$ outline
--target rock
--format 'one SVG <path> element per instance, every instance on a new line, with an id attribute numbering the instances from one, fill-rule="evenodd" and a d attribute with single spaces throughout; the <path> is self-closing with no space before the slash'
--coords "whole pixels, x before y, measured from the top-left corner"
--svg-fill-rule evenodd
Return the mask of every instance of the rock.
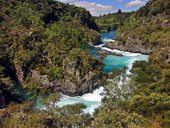
<path id="1" fill-rule="evenodd" d="M 107 43 L 102 47 L 106 47 L 112 49 L 116 49 L 124 51 L 128 51 L 133 53 L 137 53 L 148 54 L 152 51 L 148 48 L 147 48 L 144 46 L 142 41 L 138 39 L 134 39 L 129 37 L 126 42 L 124 46 L 123 45 L 119 45 L 118 42 L 114 43 Z"/>
<path id="2" fill-rule="evenodd" d="M 52 82 L 51 83 L 47 75 L 41 75 L 35 70 L 31 70 L 31 78 L 37 81 L 37 82 L 42 84 L 45 88 L 51 87 L 55 84 Z"/>
<path id="3" fill-rule="evenodd" d="M 168 56 L 167 63 L 170 63 L 170 48 L 168 51 Z"/>
<path id="4" fill-rule="evenodd" d="M 82 78 L 80 84 L 78 84 L 68 79 L 66 79 L 62 81 L 58 82 L 58 80 L 54 86 L 54 92 L 61 92 L 70 96 L 79 96 L 89 92 L 91 92 L 100 85 L 97 82 L 98 77 L 97 76 L 95 73 L 92 72 L 88 72 L 90 73 L 88 74 Z"/>
<path id="5" fill-rule="evenodd" d="M 71 81 L 67 79 L 65 80 L 63 80 L 62 85 L 57 88 L 56 89 L 54 85 L 54 91 L 59 91 L 70 96 L 75 96 L 80 95 L 80 93 L 77 87 L 76 88 L 76 84 Z"/>
<path id="6" fill-rule="evenodd" d="M 163 26 L 165 26 L 169 24 L 169 21 L 168 20 L 164 20 L 162 23 Z"/>
<path id="7" fill-rule="evenodd" d="M 98 81 L 100 74 L 101 73 L 95 73 L 87 70 L 83 70 L 80 66 L 82 64 L 79 60 L 79 58 L 78 57 L 77 61 L 73 60 L 70 60 L 70 58 L 66 58 L 65 61 L 65 63 L 63 63 L 63 67 L 62 67 L 64 71 L 64 78 L 60 79 L 58 79 L 56 78 L 51 80 L 49 76 L 47 75 L 41 75 L 38 71 L 34 70 L 29 70 L 29 71 L 26 76 L 34 80 L 38 83 L 40 87 L 41 85 L 43 89 L 47 89 L 50 88 L 54 91 L 52 92 L 61 92 L 67 95 L 72 96 L 79 96 L 89 92 L 92 92 L 95 88 L 99 86 Z M 21 83 L 22 84 L 24 80 L 24 74 L 22 70 L 19 66 L 15 66 L 16 68 L 17 76 L 19 80 Z M 98 69 L 99 67 L 100 66 L 96 63 L 96 64 L 92 66 L 98 65 Z M 93 68 L 96 69 L 96 67 Z"/>
<path id="8" fill-rule="evenodd" d="M 98 77 L 95 73 L 91 72 L 90 72 L 83 77 L 81 78 L 79 75 L 79 78 L 77 79 L 79 83 L 76 82 L 72 79 L 68 77 L 64 77 L 66 78 L 62 80 L 58 80 L 56 79 L 52 81 L 50 81 L 47 75 L 40 75 L 37 71 L 33 70 L 31 72 L 31 78 L 37 81 L 37 82 L 42 84 L 43 88 L 53 88 L 53 92 L 62 92 L 64 94 L 71 96 L 79 96 L 89 92 L 92 92 L 95 88 L 99 86 L 98 82 L 97 84 Z M 80 71 L 79 73 L 77 69 L 77 74 L 76 72 L 77 78 L 79 74 L 80 75 Z"/>
<path id="9" fill-rule="evenodd" d="M 97 76 L 95 73 L 91 72 L 88 72 L 90 73 L 86 75 L 81 81 L 82 86 L 81 87 L 80 89 L 82 94 L 84 94 L 88 92 L 92 92 L 99 84 L 97 82 L 98 77 Z"/>
<path id="10" fill-rule="evenodd" d="M 110 55 L 119 56 L 123 56 L 121 53 L 117 53 L 108 51 L 103 49 L 102 48 L 99 52 L 100 55 Z"/>
<path id="11" fill-rule="evenodd" d="M 22 82 L 23 82 L 24 78 L 24 72 L 23 72 L 21 67 L 17 65 L 15 65 L 16 74 L 19 81 Z"/>
<path id="12" fill-rule="evenodd" d="M 149 54 L 150 53 L 150 49 L 145 47 L 143 44 L 143 41 L 137 38 L 138 39 L 136 39 L 129 37 L 127 40 L 126 45 L 125 43 L 124 49 L 130 52 L 136 53 Z"/>

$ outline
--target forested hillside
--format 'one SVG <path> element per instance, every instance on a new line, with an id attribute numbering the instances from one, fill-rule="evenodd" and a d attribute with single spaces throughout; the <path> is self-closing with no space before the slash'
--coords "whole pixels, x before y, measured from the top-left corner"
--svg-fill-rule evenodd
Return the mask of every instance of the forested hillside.
<path id="1" fill-rule="evenodd" d="M 131 13 L 122 13 L 119 9 L 118 13 L 103 16 L 96 19 L 97 25 L 89 12 L 83 8 L 79 8 L 72 5 L 65 4 L 51 0 L 0 0 L 0 128 L 73 128 L 154 128 L 170 128 L 170 31 L 170 0 L 150 0 L 146 5 L 135 12 Z M 107 44 L 106 46 L 128 51 L 145 53 L 150 55 L 148 62 L 143 61 L 134 63 L 132 70 L 132 74 L 128 75 L 125 73 L 126 68 L 121 70 L 113 70 L 111 73 L 103 75 L 103 63 L 89 55 L 88 51 L 82 48 L 85 44 L 98 44 L 100 37 L 99 31 L 105 31 L 117 28 L 116 42 Z M 107 91 L 107 95 L 103 101 L 102 106 L 94 112 L 92 116 L 81 111 L 87 107 L 82 103 L 60 107 L 55 104 L 60 98 L 59 92 L 72 96 L 81 95 L 85 93 L 90 92 L 102 84 Z M 34 106 L 35 101 L 41 101 L 45 106 L 40 106 L 36 110 Z M 121 81 L 122 87 L 119 86 Z M 123 81 L 127 78 L 127 82 Z M 39 98 L 43 96 L 47 98 Z"/>
<path id="2" fill-rule="evenodd" d="M 119 9 L 117 13 L 113 13 L 97 17 L 95 17 L 96 24 L 98 25 L 100 31 L 103 32 L 112 30 L 116 30 L 118 27 L 123 25 L 123 21 L 128 18 L 128 17 L 134 13 L 135 12 L 123 12 Z"/>
<path id="3" fill-rule="evenodd" d="M 128 44 L 130 48 L 132 45 L 136 45 L 140 46 L 138 51 L 142 51 L 142 47 L 143 49 L 147 49 L 150 53 L 151 52 L 158 48 L 165 48 L 170 46 L 170 39 L 168 35 L 170 35 L 170 1 L 168 0 L 151 0 L 145 5 L 147 6 L 142 7 L 135 13 L 128 18 L 124 23 L 124 25 L 119 28 L 117 34 L 118 45 L 122 45 L 127 48 Z"/>
<path id="4" fill-rule="evenodd" d="M 107 127 L 105 126 L 119 127 L 117 119 L 118 117 L 124 120 L 119 120 L 122 127 L 137 127 L 133 123 L 134 117 L 138 122 L 138 127 L 154 128 L 163 127 L 167 128 L 170 127 L 170 76 L 170 25 L 170 0 L 150 0 L 146 5 L 142 7 L 136 12 L 131 14 L 128 18 L 123 21 L 122 25 L 118 27 L 116 37 L 116 43 L 109 43 L 105 44 L 105 47 L 113 48 L 134 52 L 138 52 L 145 53 L 150 55 L 149 62 L 136 62 L 133 66 L 132 70 L 133 74 L 132 79 L 129 84 L 134 92 L 129 98 L 126 98 L 130 95 L 121 93 L 122 90 L 116 89 L 116 82 L 108 82 L 107 87 L 111 96 L 106 101 L 107 106 L 99 111 L 94 121 L 97 126 Z M 121 97 L 115 97 L 115 88 L 120 96 Z M 131 121 L 130 121 L 122 116 L 123 115 L 126 117 L 130 116 Z M 115 77 L 111 77 L 114 81 L 116 81 Z M 103 18 L 103 20 L 107 20 L 109 18 Z M 107 111 L 110 115 L 106 115 Z M 126 89 L 126 84 L 123 88 Z M 114 25 L 114 23 L 111 24 Z"/>
<path id="5" fill-rule="evenodd" d="M 98 28 L 90 13 L 84 9 L 51 0 L 1 0 L 0 3 L 0 77 L 0 106 L 3 107 L 11 100 L 14 100 L 18 101 L 15 88 L 19 86 L 29 91 L 35 95 L 39 93 L 49 92 L 63 92 L 70 95 L 81 95 L 86 92 L 91 91 L 92 88 L 96 88 L 92 84 L 96 83 L 96 86 L 101 74 L 97 72 L 103 66 L 96 60 L 87 54 L 88 53 L 80 48 L 84 43 L 98 43 L 99 37 Z M 91 80 L 91 84 L 87 83 Z M 11 95 L 13 95 L 11 99 Z"/>
<path id="6" fill-rule="evenodd" d="M 133 14 L 127 19 L 124 21 L 123 26 L 120 26 L 117 31 L 116 41 L 116 45 L 114 44 L 109 44 L 113 47 L 134 52 L 145 52 L 150 54 L 149 62 L 136 62 L 133 67 L 132 71 L 134 75 L 132 79 L 131 83 L 135 89 L 133 96 L 127 101 L 123 103 L 122 108 L 130 112 L 135 112 L 151 120 L 153 127 L 166 127 L 166 128 L 170 127 L 170 95 L 169 97 L 170 91 L 170 35 L 170 0 L 150 0 L 145 6 L 141 7 L 138 11 Z"/>

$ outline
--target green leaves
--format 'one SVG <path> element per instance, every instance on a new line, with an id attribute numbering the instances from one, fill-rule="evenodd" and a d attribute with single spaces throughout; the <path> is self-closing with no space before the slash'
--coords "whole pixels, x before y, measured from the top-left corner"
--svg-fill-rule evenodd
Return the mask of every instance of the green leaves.
<path id="1" fill-rule="evenodd" d="M 107 31 L 111 31 L 109 30 L 120 28 L 118 27 L 122 26 L 124 20 L 128 18 L 132 13 L 124 12 L 122 14 L 121 10 L 117 10 L 119 11 L 116 13 L 106 15 L 98 17 L 95 18 L 97 24 L 101 32 Z"/>
<path id="2" fill-rule="evenodd" d="M 19 1 L 17 5 L 12 12 L 12 16 L 16 17 L 17 19 L 16 23 L 18 23 L 15 25 L 22 25 L 27 28 L 34 27 L 38 27 L 42 25 L 43 25 L 43 23 L 41 19 L 42 14 L 37 12 L 34 10 L 35 6 L 25 2 L 21 3 Z"/>

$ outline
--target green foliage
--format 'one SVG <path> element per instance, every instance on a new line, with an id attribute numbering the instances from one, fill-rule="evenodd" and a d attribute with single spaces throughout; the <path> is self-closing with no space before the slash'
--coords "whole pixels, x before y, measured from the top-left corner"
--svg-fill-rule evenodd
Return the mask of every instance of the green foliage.
<path id="1" fill-rule="evenodd" d="M 161 118 L 159 121 L 161 122 L 161 125 L 166 127 L 167 124 L 168 126 L 169 118 L 168 120 L 169 115 L 168 115 L 170 108 L 170 99 L 169 95 L 170 81 L 167 77 L 170 75 L 169 67 L 167 66 L 170 64 L 164 64 L 167 65 L 163 67 L 161 66 L 164 61 L 161 61 L 161 63 L 157 64 L 151 61 L 150 63 L 142 62 L 136 62 L 133 67 L 133 72 L 135 76 L 134 75 L 133 81 L 134 81 L 137 88 L 133 96 L 129 101 L 128 109 L 129 107 L 130 111 L 134 111 L 146 117 L 156 117 L 154 116 Z"/>
<path id="2" fill-rule="evenodd" d="M 71 114 L 78 114 L 82 112 L 83 111 L 81 110 L 86 108 L 86 105 L 79 103 L 80 104 L 68 105 L 62 108 L 62 113 L 64 113 L 68 115 Z"/>
<path id="3" fill-rule="evenodd" d="M 167 112 L 170 108 L 170 97 L 166 94 L 161 93 L 161 94 L 156 93 L 152 93 L 149 95 L 136 95 L 132 97 L 134 98 L 130 99 L 129 107 L 131 110 L 136 112 L 142 115 L 147 116 L 152 116 L 158 113 L 159 113 L 159 116 L 165 116 L 166 118 L 166 110 Z M 139 105 L 140 103 L 140 107 Z"/>
<path id="4" fill-rule="evenodd" d="M 32 27 L 30 26 L 35 27 L 41 27 L 39 26 L 43 25 L 43 23 L 41 19 L 42 14 L 40 14 L 34 10 L 33 11 L 34 6 L 28 3 L 24 2 L 22 3 L 18 3 L 17 6 L 15 6 L 14 10 L 13 10 L 11 15 L 16 17 L 17 19 L 16 25 L 22 25 L 27 28 Z"/>
<path id="5" fill-rule="evenodd" d="M 150 49 L 154 50 L 159 47 L 169 47 L 170 45 L 169 41 L 170 27 L 168 24 L 169 20 L 169 15 L 168 13 L 164 13 L 168 11 L 170 7 L 170 3 L 169 0 L 162 0 L 164 1 L 158 0 L 150 0 L 145 6 L 141 7 L 138 11 L 131 15 L 128 19 L 124 20 L 123 25 L 124 26 L 120 26 L 117 32 L 117 36 L 116 39 L 118 40 L 119 44 L 121 44 L 125 45 L 126 41 L 127 43 L 128 38 L 134 39 L 134 40 L 138 39 L 141 40 L 136 42 L 138 45 L 142 40 L 142 45 L 147 48 Z"/>
<path id="6" fill-rule="evenodd" d="M 56 66 L 52 68 L 49 66 L 45 67 L 44 66 L 41 70 L 41 74 L 44 75 L 48 75 L 51 79 L 52 80 L 57 79 L 55 78 L 61 79 L 63 76 L 63 71 L 61 67 L 57 66 Z"/>
<path id="7" fill-rule="evenodd" d="M 98 17 L 95 18 L 97 25 L 98 25 L 101 32 L 108 31 L 115 29 L 116 29 L 120 26 L 122 26 L 124 20 L 128 18 L 132 13 L 124 12 L 122 14 L 121 10 L 117 10 L 119 11 L 116 13 L 106 15 Z"/>
<path id="8" fill-rule="evenodd" d="M 31 105 L 31 103 L 27 102 L 20 105 L 11 105 L 11 106 L 7 108 L 6 112 L 4 112 L 3 116 L 5 116 L 7 111 L 8 113 L 9 111 L 8 119 L 5 119 L 4 123 L 3 121 L 4 126 L 8 127 L 9 128 L 17 127 L 18 128 L 30 128 L 34 127 L 39 128 L 66 127 L 87 127 L 89 124 L 90 120 L 89 115 L 81 115 L 79 110 L 83 108 L 85 106 L 81 104 L 67 106 L 63 108 L 56 108 L 55 111 L 50 109 L 45 111 L 39 111 L 33 110 L 35 111 L 30 111 L 29 108 Z"/>
<path id="9" fill-rule="evenodd" d="M 126 128 L 124 127 L 128 128 L 135 127 L 141 128 L 144 127 L 144 122 L 146 122 L 145 118 L 144 118 L 138 114 L 136 113 L 129 113 L 119 109 L 115 110 L 112 109 L 107 107 L 103 107 L 105 108 L 101 108 L 96 116 L 96 118 L 94 120 L 93 124 L 95 128 L 105 128 L 103 127 L 111 128 L 115 127 L 116 128 Z"/>
<path id="10" fill-rule="evenodd" d="M 87 52 L 80 49 L 80 46 L 86 43 L 96 43 L 99 37 L 98 28 L 93 18 L 90 13 L 83 8 L 79 8 L 74 6 L 51 0 L 46 1 L 42 0 L 22 0 L 4 1 L 0 0 L 0 7 L 1 8 L 0 15 L 0 81 L 0 87 L 4 88 L 19 85 L 23 86 L 25 90 L 31 91 L 36 94 L 48 92 L 53 87 L 49 86 L 45 86 L 41 81 L 45 81 L 48 83 L 53 82 L 59 80 L 64 81 L 66 77 L 70 79 L 76 75 L 74 73 L 68 76 L 66 67 L 65 59 L 70 58 L 72 62 L 76 61 L 77 65 L 75 66 L 79 67 L 77 72 L 82 72 L 81 77 L 83 77 L 87 74 L 93 69 L 96 73 L 102 66 L 95 66 L 95 64 L 99 63 L 97 60 L 89 56 Z M 79 65 L 77 57 L 81 58 L 81 62 Z M 79 68 L 83 66 L 85 70 L 84 72 L 82 68 Z M 11 93 L 13 91 L 6 88 Z M 77 79 L 76 83 L 81 82 Z"/>
<path id="11" fill-rule="evenodd" d="M 145 6 L 141 8 L 136 13 L 122 13 L 119 9 L 118 13 L 106 15 L 99 18 L 95 18 L 100 30 L 105 31 L 112 29 L 118 28 L 117 39 L 119 43 L 124 45 L 129 37 L 142 40 L 144 46 L 154 50 L 150 57 L 149 62 L 136 62 L 133 67 L 132 72 L 133 72 L 132 79 L 122 86 L 122 90 L 118 85 L 119 80 L 124 80 L 124 76 L 117 76 L 122 73 L 116 70 L 108 77 L 113 81 L 108 81 L 106 87 L 108 89 L 109 95 L 105 101 L 105 106 L 98 110 L 93 117 L 82 113 L 82 109 L 86 107 L 84 104 L 80 104 L 65 106 L 61 108 L 56 107 L 55 104 L 59 97 L 52 94 L 46 104 L 49 109 L 42 111 L 36 111 L 30 109 L 32 102 L 17 104 L 11 104 L 5 109 L 0 112 L 0 116 L 4 117 L 2 125 L 11 128 L 15 127 L 22 128 L 33 128 L 76 127 L 92 127 L 97 128 L 108 127 L 127 127 L 131 128 L 156 127 L 169 127 L 170 105 L 170 99 L 169 95 L 170 89 L 170 64 L 166 63 L 169 46 L 169 36 L 170 32 L 169 23 L 169 0 L 152 0 Z M 9 1 L 0 0 L 0 5 L 1 9 L 0 14 L 0 90 L 3 94 L 4 89 L 14 95 L 17 89 L 11 90 L 12 87 L 19 83 L 26 89 L 30 91 L 35 95 L 40 94 L 45 94 L 53 88 L 50 86 L 46 87 L 38 80 L 31 78 L 31 73 L 35 72 L 39 75 L 43 75 L 50 81 L 68 79 L 72 82 L 75 82 L 77 86 L 81 86 L 80 79 L 89 74 L 96 77 L 101 78 L 102 64 L 80 48 L 84 43 L 95 42 L 99 36 L 98 29 L 91 15 L 85 9 L 49 0 L 15 0 Z M 15 94 L 13 97 L 17 97 Z"/>

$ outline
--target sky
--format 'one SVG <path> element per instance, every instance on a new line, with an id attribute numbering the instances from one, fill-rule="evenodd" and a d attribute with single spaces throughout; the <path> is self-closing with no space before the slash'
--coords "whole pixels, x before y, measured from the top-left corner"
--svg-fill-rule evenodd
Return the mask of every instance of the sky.
<path id="1" fill-rule="evenodd" d="M 150 1 L 148 0 L 57 0 L 55 1 L 60 1 L 66 3 L 72 4 L 77 6 L 79 7 L 83 7 L 87 9 L 89 11 L 90 11 L 93 16 L 97 16 L 110 13 L 117 12 L 119 8 L 120 9 L 123 11 L 134 11 L 138 9 L 142 6 L 146 4 L 147 1 Z"/>

